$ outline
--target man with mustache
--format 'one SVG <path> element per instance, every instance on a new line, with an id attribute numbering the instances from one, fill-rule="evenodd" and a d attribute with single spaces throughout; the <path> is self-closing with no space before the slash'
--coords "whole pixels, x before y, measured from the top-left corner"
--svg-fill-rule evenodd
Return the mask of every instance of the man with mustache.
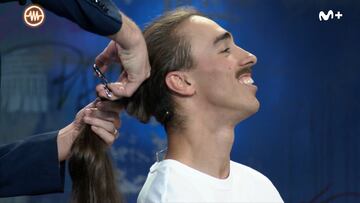
<path id="1" fill-rule="evenodd" d="M 257 86 L 253 85 L 252 69 L 258 60 L 254 55 L 235 44 L 232 34 L 213 21 L 192 9 L 182 8 L 165 14 L 154 21 L 144 31 L 145 40 L 147 44 L 151 69 L 151 74 L 127 102 L 126 111 L 143 122 L 148 122 L 152 115 L 164 126 L 167 133 L 168 147 L 164 160 L 157 162 L 151 167 L 146 181 L 138 198 L 138 203 L 179 202 L 283 202 L 282 198 L 270 180 L 257 171 L 241 164 L 231 161 L 230 154 L 235 137 L 234 129 L 237 124 L 257 112 L 259 108 L 259 102 L 256 97 Z M 103 53 L 108 56 L 101 55 L 97 58 L 108 57 L 115 51 L 109 46 Z M 100 84 L 97 89 L 101 97 L 107 97 Z M 111 84 L 109 89 L 116 89 Z"/>

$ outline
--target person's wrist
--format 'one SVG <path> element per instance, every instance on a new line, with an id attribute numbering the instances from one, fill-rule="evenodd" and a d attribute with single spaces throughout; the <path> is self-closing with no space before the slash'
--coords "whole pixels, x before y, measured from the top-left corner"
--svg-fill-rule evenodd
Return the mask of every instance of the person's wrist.
<path id="1" fill-rule="evenodd" d="M 58 157 L 59 162 L 61 162 L 69 158 L 72 145 L 74 142 L 76 138 L 76 128 L 74 123 L 70 123 L 69 125 L 65 127 L 60 130 L 57 137 Z"/>
<path id="2" fill-rule="evenodd" d="M 129 18 L 124 14 L 120 12 L 122 16 L 122 25 L 119 31 L 113 35 L 109 36 L 109 38 L 113 40 L 121 46 L 122 48 L 127 49 L 132 49 L 142 45 L 145 42 L 141 31 L 135 23 Z"/>

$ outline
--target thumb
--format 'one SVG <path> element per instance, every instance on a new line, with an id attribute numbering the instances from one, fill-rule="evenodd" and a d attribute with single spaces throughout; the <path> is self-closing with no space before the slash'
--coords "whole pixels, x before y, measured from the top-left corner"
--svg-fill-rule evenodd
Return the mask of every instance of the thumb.
<path id="1" fill-rule="evenodd" d="M 96 99 L 87 105 L 78 112 L 76 116 L 74 121 L 78 123 L 80 122 L 81 124 L 82 120 L 82 119 L 85 115 L 85 113 L 86 109 L 95 108 L 96 108 L 96 103 L 101 100 L 98 98 Z"/>
<path id="2" fill-rule="evenodd" d="M 123 82 L 116 82 L 108 85 L 109 88 L 115 97 L 114 97 L 110 100 L 115 100 L 120 98 L 123 97 L 131 97 L 140 85 L 142 83 L 136 82 L 128 82 L 124 84 Z"/>

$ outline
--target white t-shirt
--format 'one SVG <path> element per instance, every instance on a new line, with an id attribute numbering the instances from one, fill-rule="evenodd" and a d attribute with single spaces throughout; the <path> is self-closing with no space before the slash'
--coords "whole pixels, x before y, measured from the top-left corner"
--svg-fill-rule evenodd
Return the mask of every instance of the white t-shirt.
<path id="1" fill-rule="evenodd" d="M 175 160 L 167 159 L 156 163 L 151 167 L 146 181 L 139 195 L 137 203 L 154 203 L 191 202 L 195 203 L 210 202 L 224 203 L 222 202 L 243 203 L 279 203 L 283 201 L 279 193 L 269 179 L 254 169 L 238 163 L 230 161 L 230 173 L 227 179 L 219 179 L 206 174 L 190 167 Z"/>

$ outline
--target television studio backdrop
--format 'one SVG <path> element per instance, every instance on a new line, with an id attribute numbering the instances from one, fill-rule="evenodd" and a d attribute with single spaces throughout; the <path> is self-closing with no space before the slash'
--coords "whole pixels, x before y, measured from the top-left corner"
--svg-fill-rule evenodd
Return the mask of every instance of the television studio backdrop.
<path id="1" fill-rule="evenodd" d="M 153 19 L 164 12 L 185 5 L 193 6 L 212 18 L 232 33 L 237 44 L 257 56 L 258 62 L 253 70 L 253 76 L 258 87 L 257 97 L 261 104 L 259 112 L 239 124 L 236 129 L 236 136 L 231 156 L 233 160 L 252 167 L 267 176 L 277 188 L 285 202 L 296 203 L 319 202 L 353 203 L 360 202 L 360 17 L 360 1 L 354 0 L 343 1 L 329 0 L 271 0 L 115 0 L 117 6 L 142 28 Z M 100 81 L 93 76 L 92 65 L 96 56 L 105 48 L 110 39 L 84 31 L 75 24 L 48 11 L 45 11 L 46 18 L 41 26 L 34 28 L 25 25 L 23 18 L 24 7 L 14 3 L 6 3 L 0 5 L 0 50 L 1 88 L 0 145 L 41 133 L 60 129 L 72 121 L 77 111 L 95 98 L 95 87 Z M 129 203 L 135 202 L 150 167 L 156 160 L 155 153 L 167 147 L 166 135 L 163 128 L 154 119 L 148 124 L 142 124 L 128 115 L 121 113 L 121 135 L 111 148 L 111 153 L 116 162 L 120 177 L 118 182 Z M 37 196 L 26 196 L 10 198 L 0 198 L 1 203 L 57 203 L 68 202 L 71 189 L 71 180 L 67 174 L 64 194 L 53 194 Z M 120 70 L 118 66 L 113 66 L 105 75 L 112 81 L 116 80 Z M 322 10 L 326 15 L 331 10 L 335 13 L 331 16 L 318 16 Z"/>

